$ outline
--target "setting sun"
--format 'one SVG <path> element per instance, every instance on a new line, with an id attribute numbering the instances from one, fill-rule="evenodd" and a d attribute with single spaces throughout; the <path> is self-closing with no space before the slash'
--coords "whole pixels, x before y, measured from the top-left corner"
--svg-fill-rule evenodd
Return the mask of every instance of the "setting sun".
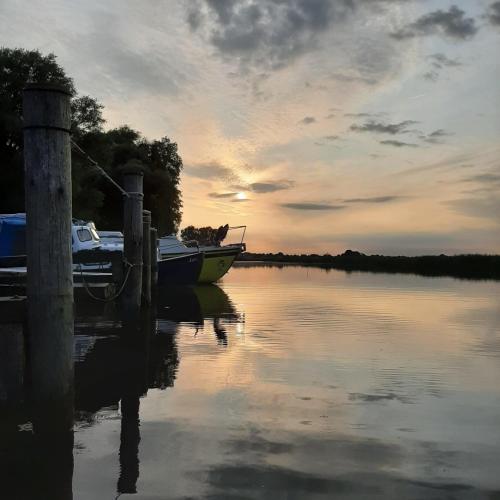
<path id="1" fill-rule="evenodd" d="M 246 200 L 247 198 L 246 194 L 243 192 L 238 192 L 236 195 L 236 199 L 241 200 Z"/>

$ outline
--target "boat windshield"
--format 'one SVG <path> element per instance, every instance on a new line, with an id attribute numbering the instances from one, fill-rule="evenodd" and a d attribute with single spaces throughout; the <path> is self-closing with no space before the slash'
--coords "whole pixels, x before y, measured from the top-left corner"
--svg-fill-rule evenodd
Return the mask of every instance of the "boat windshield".
<path id="1" fill-rule="evenodd" d="M 77 232 L 78 237 L 81 242 L 84 242 L 92 240 L 92 236 L 89 230 L 87 229 L 78 229 Z"/>

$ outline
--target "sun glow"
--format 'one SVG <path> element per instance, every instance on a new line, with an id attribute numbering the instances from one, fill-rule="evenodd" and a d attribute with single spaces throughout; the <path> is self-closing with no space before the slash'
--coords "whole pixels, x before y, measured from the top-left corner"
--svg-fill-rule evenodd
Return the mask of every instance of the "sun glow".
<path id="1" fill-rule="evenodd" d="M 245 193 L 243 192 L 238 192 L 236 195 L 236 199 L 240 200 L 244 200 L 248 198 L 247 197 Z"/>

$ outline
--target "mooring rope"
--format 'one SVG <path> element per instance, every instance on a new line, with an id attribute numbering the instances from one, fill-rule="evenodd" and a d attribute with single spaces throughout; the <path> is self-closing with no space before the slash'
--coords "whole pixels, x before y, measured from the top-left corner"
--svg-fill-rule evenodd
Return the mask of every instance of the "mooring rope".
<path id="1" fill-rule="evenodd" d="M 118 291 L 115 295 L 111 297 L 105 298 L 98 297 L 92 293 L 83 273 L 82 264 L 80 263 L 78 268 L 86 293 L 93 299 L 100 302 L 111 302 L 117 299 L 122 293 L 128 280 L 131 271 L 133 267 L 138 266 L 142 266 L 142 264 L 132 264 L 126 260 L 124 260 L 124 263 L 127 268 L 126 274 L 120 287 Z"/>
<path id="2" fill-rule="evenodd" d="M 72 145 L 91 165 L 113 185 L 120 191 L 123 196 L 129 197 L 129 193 L 123 189 L 120 185 L 109 176 L 106 171 L 79 146 L 75 141 L 71 140 Z"/>

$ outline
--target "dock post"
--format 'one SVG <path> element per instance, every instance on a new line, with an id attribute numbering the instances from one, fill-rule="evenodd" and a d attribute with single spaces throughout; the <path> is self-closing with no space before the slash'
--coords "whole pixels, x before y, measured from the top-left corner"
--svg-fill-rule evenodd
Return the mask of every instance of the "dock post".
<path id="1" fill-rule="evenodd" d="M 128 277 L 123 294 L 123 303 L 127 311 L 134 315 L 138 314 L 141 306 L 142 278 L 143 246 L 143 173 L 141 169 L 137 167 L 128 167 L 124 172 L 124 188 L 127 193 L 125 197 L 124 210 L 124 225 L 123 229 L 124 237 L 124 251 L 125 265 L 131 267 L 125 271 L 125 277 L 128 272 Z"/>
<path id="2" fill-rule="evenodd" d="M 25 194 L 27 223 L 26 236 L 27 270 L 28 326 L 31 339 L 31 361 L 33 388 L 33 397 L 36 407 L 42 410 L 41 418 L 47 418 L 62 431 L 65 426 L 72 427 L 73 411 L 73 331 L 74 325 L 72 255 L 72 199 L 70 130 L 71 120 L 70 93 L 62 87 L 46 84 L 32 84 L 25 87 L 23 95 Z"/>
<path id="3" fill-rule="evenodd" d="M 3 406 L 14 406 L 22 400 L 24 395 L 24 384 L 25 350 L 23 332 L 23 324 L 20 322 L 16 323 L 0 324 L 0 411 Z"/>
<path id="4" fill-rule="evenodd" d="M 150 260 L 151 264 L 151 286 L 153 287 L 157 285 L 158 275 L 158 258 L 157 247 L 158 243 L 157 230 L 156 228 L 151 227 L 150 232 L 150 236 L 151 256 Z"/>
<path id="5" fill-rule="evenodd" d="M 151 212 L 147 210 L 143 210 L 143 262 L 142 285 L 142 291 L 143 305 L 148 307 L 151 303 L 151 236 L 150 232 L 151 226 Z"/>

